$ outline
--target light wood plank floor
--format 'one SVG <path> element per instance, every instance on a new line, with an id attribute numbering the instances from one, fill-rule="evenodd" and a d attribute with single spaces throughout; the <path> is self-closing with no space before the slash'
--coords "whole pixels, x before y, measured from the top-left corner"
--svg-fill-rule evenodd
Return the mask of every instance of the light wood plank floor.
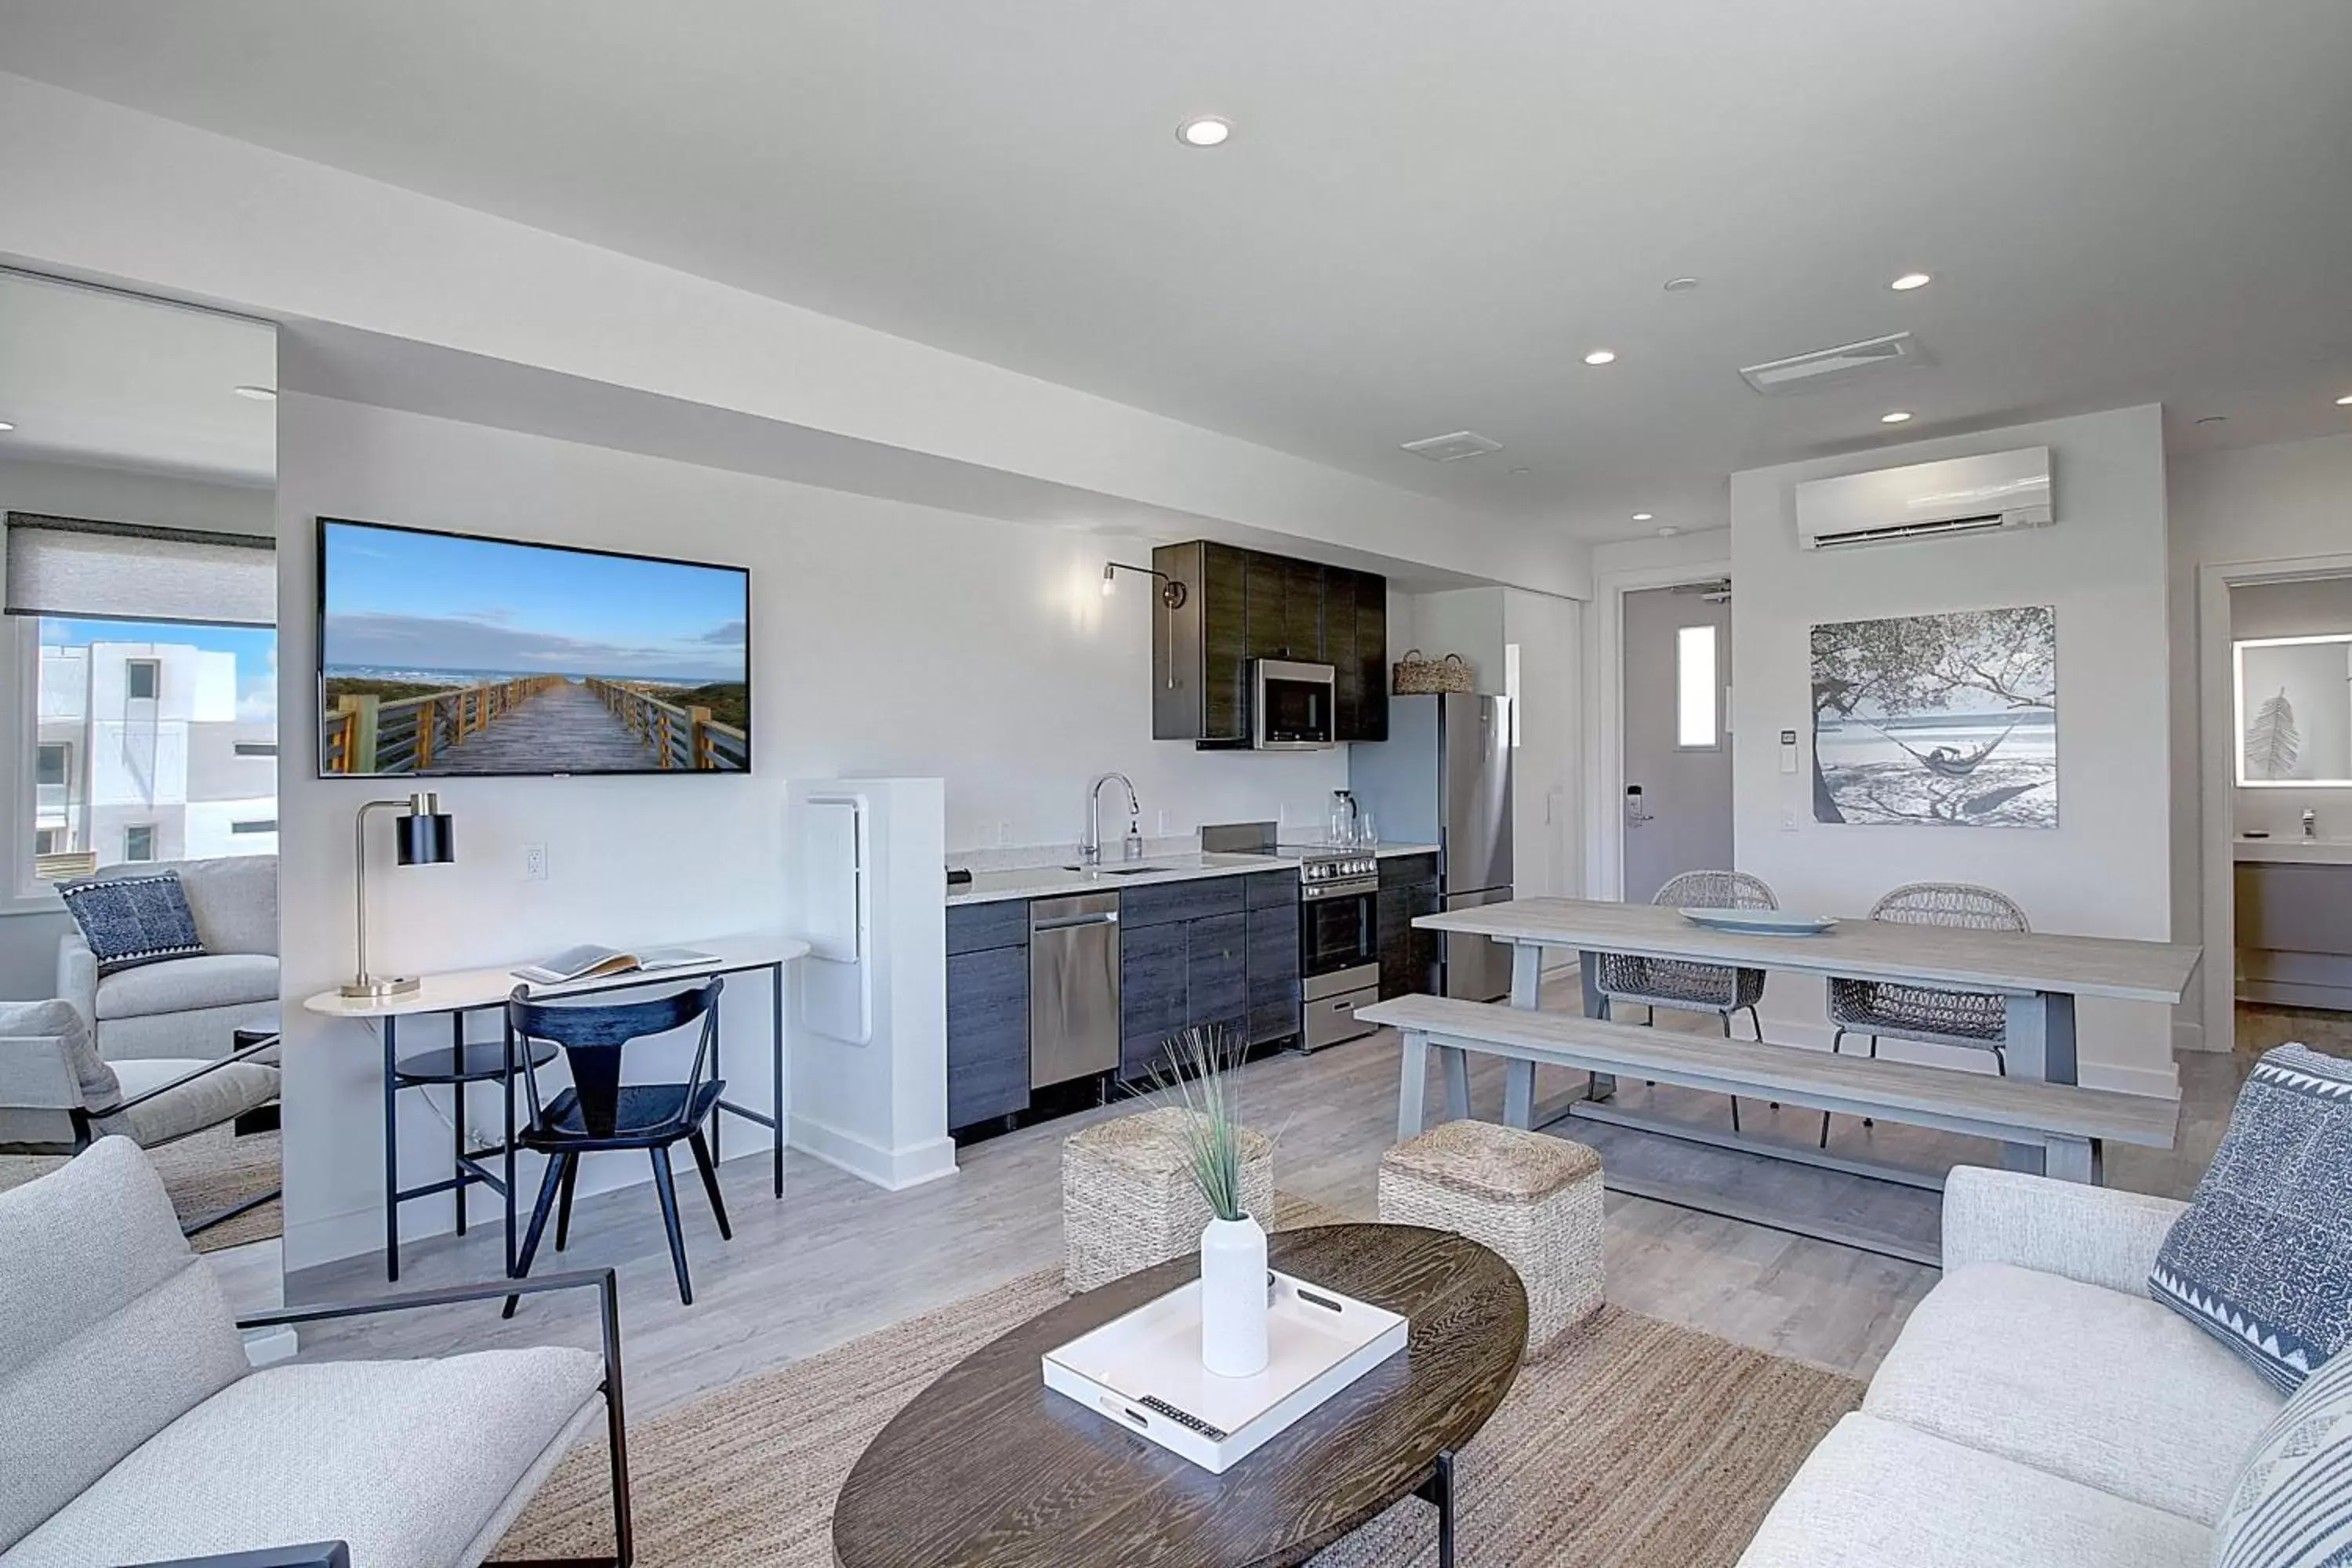
<path id="1" fill-rule="evenodd" d="M 653 1194 L 644 1184 L 582 1200 L 567 1255 L 542 1252 L 541 1269 L 612 1266 L 620 1270 L 629 1403 L 643 1415 L 1060 1260 L 1058 1144 L 1075 1128 L 1130 1104 L 1024 1130 L 968 1149 L 954 1178 L 889 1194 L 809 1158 L 790 1154 L 784 1199 L 771 1197 L 765 1148 L 721 1168 L 735 1238 L 722 1243 L 695 1183 L 680 1184 L 698 1304 L 679 1306 Z M 1608 1199 L 1608 1296 L 1621 1306 L 1832 1368 L 1867 1375 L 1937 1276 L 1932 1268 L 1614 1194 Z M 1280 1187 L 1358 1216 L 1374 1214 L 1378 1157 L 1393 1139 L 1398 1042 L 1386 1032 L 1311 1056 L 1281 1055 L 1246 1068 L 1245 1102 L 1253 1123 L 1281 1131 L 1276 1164 Z M 1677 1183 L 1727 1183 L 1748 1197 L 1809 1205 L 1896 1234 L 1933 1234 L 1934 1195 L 1578 1121 L 1561 1130 Z M 494 1306 L 413 1313 L 304 1331 L 305 1352 L 335 1357 L 425 1354 L 520 1343 L 594 1343 L 593 1306 L 543 1297 L 504 1323 Z M 2181 1058 L 2186 1093 L 2182 1146 L 2175 1152 L 2115 1151 L 2108 1179 L 2133 1189 L 2185 1195 L 2210 1156 L 2250 1058 L 2216 1052 Z M 403 1289 L 498 1277 L 503 1260 L 496 1226 L 417 1242 L 404 1251 Z M 1884 1124 L 1871 1131 L 1839 1119 L 1832 1146 L 1881 1158 L 1990 1160 L 1993 1146 Z M 381 1260 L 371 1256 L 303 1272 L 286 1282 L 295 1303 L 383 1295 Z M 239 1298 L 275 1295 L 275 1244 L 213 1255 Z M 1721 1098 L 1624 1084 L 1624 1102 L 1728 1125 Z M 1820 1128 L 1814 1112 L 1771 1112 L 1744 1101 L 1748 1130 L 1811 1140 Z M 1473 1072 L 1474 1105 L 1481 1116 L 1500 1115 L 1500 1066 L 1486 1061 Z M 1567 1093 L 1581 1077 L 1547 1075 L 1540 1095 Z M 1576 1006 L 1573 989 L 1553 986 L 1547 1005 Z"/>

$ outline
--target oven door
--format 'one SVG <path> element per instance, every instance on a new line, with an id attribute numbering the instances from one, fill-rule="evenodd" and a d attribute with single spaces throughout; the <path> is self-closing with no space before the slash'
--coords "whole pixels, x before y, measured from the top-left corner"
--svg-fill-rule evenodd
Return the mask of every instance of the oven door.
<path id="1" fill-rule="evenodd" d="M 1368 892 L 1305 900 L 1301 906 L 1301 974 L 1309 979 L 1378 963 L 1375 893 Z"/>
<path id="2" fill-rule="evenodd" d="M 1253 738 L 1255 750 L 1303 750 L 1329 748 L 1335 743 L 1336 673 L 1330 665 L 1266 659 L 1255 663 Z"/>

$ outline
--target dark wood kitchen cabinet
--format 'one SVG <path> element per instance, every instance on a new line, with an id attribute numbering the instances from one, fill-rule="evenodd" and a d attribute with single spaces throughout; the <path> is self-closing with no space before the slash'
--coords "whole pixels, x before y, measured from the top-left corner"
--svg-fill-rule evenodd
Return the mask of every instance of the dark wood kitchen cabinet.
<path id="1" fill-rule="evenodd" d="M 1209 1026 L 1246 1038 L 1252 1018 L 1248 948 L 1250 918 L 1244 907 L 1243 878 L 1220 876 L 1128 890 L 1121 900 L 1121 1078 L 1146 1081 L 1165 1064 L 1167 1040 L 1189 1027 Z"/>
<path id="2" fill-rule="evenodd" d="M 1248 1043 L 1254 1047 L 1292 1037 L 1300 1033 L 1300 886 L 1296 873 L 1286 871 L 1254 873 L 1245 878 Z"/>
<path id="3" fill-rule="evenodd" d="M 1026 901 L 1016 900 L 949 909 L 946 1010 L 949 1126 L 958 1130 L 1027 1110 L 1030 1102 L 1030 1005 Z"/>
<path id="4" fill-rule="evenodd" d="M 1331 664 L 1335 670 L 1335 732 L 1340 742 L 1387 738 L 1386 578 L 1371 574 L 1198 541 L 1154 549 L 1153 568 L 1184 589 L 1184 604 L 1172 609 L 1155 597 L 1153 608 L 1153 731 L 1155 739 L 1194 741 L 1204 747 L 1244 747 L 1251 732 L 1249 664 L 1261 658 Z"/>
<path id="5" fill-rule="evenodd" d="M 1185 1027 L 1189 962 L 1188 923 L 1181 921 L 1142 927 L 1129 926 L 1123 919 L 1120 940 L 1121 1078 L 1130 1080 L 1148 1079 L 1164 1062 L 1164 1041 Z"/>
<path id="6" fill-rule="evenodd" d="M 1435 993 L 1439 953 L 1437 934 L 1412 927 L 1414 918 L 1437 912 L 1441 898 L 1435 855 L 1386 858 L 1380 861 L 1380 886 L 1376 898 L 1376 932 L 1380 966 L 1380 993 L 1382 1000 L 1411 994 Z"/>

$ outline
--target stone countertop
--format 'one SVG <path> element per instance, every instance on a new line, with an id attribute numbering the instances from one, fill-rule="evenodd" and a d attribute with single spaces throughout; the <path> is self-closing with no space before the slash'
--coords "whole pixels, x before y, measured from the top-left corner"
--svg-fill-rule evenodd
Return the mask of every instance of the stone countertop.
<path id="1" fill-rule="evenodd" d="M 2352 839 L 2337 837 L 2305 837 L 2296 834 L 2258 838 L 2240 837 L 2233 840 L 2233 857 L 2239 862 L 2352 865 Z"/>
<path id="2" fill-rule="evenodd" d="M 1001 870 L 975 871 L 971 882 L 949 888 L 946 901 L 949 907 L 1107 890 L 1206 878 L 1276 870 L 1296 870 L 1302 862 L 1299 854 L 1288 850 L 1270 855 L 1192 852 L 1154 856 L 1129 864 L 1112 860 L 1090 871 L 1055 864 Z M 1383 844 L 1372 852 L 1380 858 L 1437 853 L 1437 846 L 1423 844 Z"/>

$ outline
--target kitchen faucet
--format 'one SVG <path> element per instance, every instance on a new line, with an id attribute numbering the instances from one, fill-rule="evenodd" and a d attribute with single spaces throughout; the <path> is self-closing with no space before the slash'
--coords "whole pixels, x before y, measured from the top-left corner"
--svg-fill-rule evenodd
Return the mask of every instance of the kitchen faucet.
<path id="1" fill-rule="evenodd" d="M 1081 860 L 1084 865 L 1091 867 L 1101 863 L 1102 834 L 1100 821 L 1101 793 L 1104 784 L 1116 781 L 1125 789 L 1130 814 L 1130 825 L 1124 840 L 1123 858 L 1129 861 L 1140 859 L 1143 855 L 1143 841 L 1139 826 L 1139 803 L 1132 783 L 1123 773 L 1112 772 L 1097 775 L 1089 789 L 1091 831 L 1082 848 Z"/>

